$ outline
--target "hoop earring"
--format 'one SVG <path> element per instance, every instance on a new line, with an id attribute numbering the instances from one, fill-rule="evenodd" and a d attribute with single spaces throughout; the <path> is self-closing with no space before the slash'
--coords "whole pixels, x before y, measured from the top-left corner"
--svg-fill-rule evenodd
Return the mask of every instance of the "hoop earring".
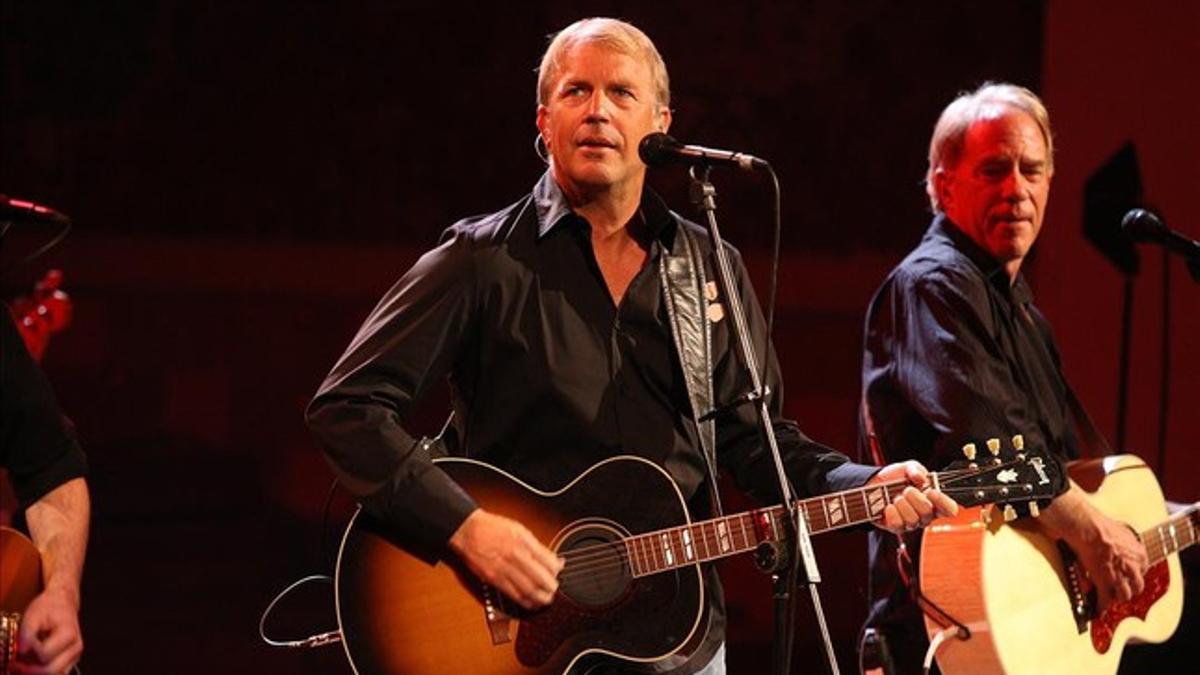
<path id="1" fill-rule="evenodd" d="M 548 149 L 545 145 L 543 136 L 539 133 L 535 135 L 534 145 L 533 143 L 535 153 L 544 164 L 549 165 L 549 160 Z"/>

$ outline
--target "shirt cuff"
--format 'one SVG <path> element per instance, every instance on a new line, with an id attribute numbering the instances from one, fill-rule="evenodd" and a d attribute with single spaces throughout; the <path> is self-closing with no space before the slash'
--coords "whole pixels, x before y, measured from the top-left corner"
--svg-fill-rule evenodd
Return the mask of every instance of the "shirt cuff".
<path id="1" fill-rule="evenodd" d="M 882 467 L 846 462 L 834 468 L 828 472 L 826 478 L 830 491 L 836 492 L 861 487 L 876 474 L 880 471 Z"/>
<path id="2" fill-rule="evenodd" d="M 368 501 L 380 511 L 386 521 L 402 534 L 411 537 L 421 544 L 442 549 L 462 523 L 479 505 L 442 470 L 433 465 L 425 465 L 415 476 L 401 470 L 390 484 L 386 485 Z"/>

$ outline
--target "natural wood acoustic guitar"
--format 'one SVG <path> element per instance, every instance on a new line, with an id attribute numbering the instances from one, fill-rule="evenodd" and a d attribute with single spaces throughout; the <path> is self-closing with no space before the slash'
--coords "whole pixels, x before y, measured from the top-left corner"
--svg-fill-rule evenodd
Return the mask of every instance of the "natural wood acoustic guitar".
<path id="1" fill-rule="evenodd" d="M 938 519 L 926 529 L 922 542 L 920 580 L 923 595 L 971 631 L 968 639 L 947 638 L 935 655 L 943 675 L 1110 675 L 1116 672 L 1124 645 L 1130 641 L 1158 643 L 1169 639 L 1180 621 L 1183 601 L 1183 582 L 1178 552 L 1196 542 L 1200 533 L 1200 502 L 1169 517 L 1161 489 L 1151 470 L 1136 456 L 1120 455 L 1070 464 L 1071 479 L 1082 488 L 1091 504 L 1111 517 L 1127 524 L 1139 534 L 1152 562 L 1142 592 L 1128 602 L 1116 602 L 1098 612 L 1095 589 L 1068 547 L 1043 533 L 1036 522 L 1021 520 L 1005 523 L 997 519 L 983 520 L 980 508 L 966 509 L 953 519 Z M 931 639 L 946 627 L 927 614 L 926 627 Z"/>

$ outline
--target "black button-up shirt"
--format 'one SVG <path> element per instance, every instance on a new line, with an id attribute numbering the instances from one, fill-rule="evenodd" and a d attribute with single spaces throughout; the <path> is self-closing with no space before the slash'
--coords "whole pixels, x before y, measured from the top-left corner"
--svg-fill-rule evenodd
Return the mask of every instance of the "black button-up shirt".
<path id="1" fill-rule="evenodd" d="M 1013 284 L 1003 266 L 943 216 L 937 216 L 920 243 L 887 278 L 872 300 L 867 315 L 863 361 L 863 445 L 869 445 L 871 431 L 886 461 L 916 459 L 936 470 L 962 457 L 961 446 L 972 441 L 981 447 L 987 438 L 1009 439 L 1016 434 L 1024 435 L 1026 448 L 1045 450 L 1052 461 L 1049 470 L 1058 492 L 1067 489 L 1061 461 L 1078 456 L 1058 354 L 1048 323 L 1033 305 L 1030 289 L 1021 275 Z M 876 602 L 870 623 L 904 606 L 909 621 L 917 621 L 918 612 L 907 603 L 907 593 L 897 582 L 895 566 L 895 537 L 871 533 L 872 600 Z M 910 542 L 910 554 L 919 549 Z"/>

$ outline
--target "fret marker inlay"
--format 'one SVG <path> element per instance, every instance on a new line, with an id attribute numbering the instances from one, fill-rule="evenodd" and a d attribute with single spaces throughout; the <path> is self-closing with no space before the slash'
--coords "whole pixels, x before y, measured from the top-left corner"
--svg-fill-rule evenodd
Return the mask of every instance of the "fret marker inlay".
<path id="1" fill-rule="evenodd" d="M 884 498 L 883 489 L 877 488 L 867 492 L 867 497 L 871 516 L 877 516 L 883 512 L 886 506 L 886 502 Z"/>
<path id="2" fill-rule="evenodd" d="M 724 552 L 731 550 L 730 540 L 726 522 L 723 520 L 717 524 L 718 538 L 718 544 L 721 551 Z"/>
<path id="3" fill-rule="evenodd" d="M 829 521 L 831 525 L 835 525 L 843 520 L 844 514 L 840 499 L 836 497 L 829 499 L 826 503 L 827 509 L 829 513 Z"/>

